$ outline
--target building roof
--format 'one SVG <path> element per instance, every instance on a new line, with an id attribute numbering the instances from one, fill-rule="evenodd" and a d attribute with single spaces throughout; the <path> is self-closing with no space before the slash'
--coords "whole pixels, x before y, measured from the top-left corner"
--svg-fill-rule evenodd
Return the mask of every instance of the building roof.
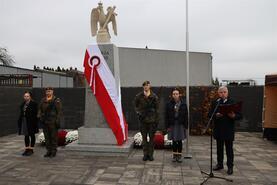
<path id="1" fill-rule="evenodd" d="M 36 69 L 36 70 L 25 68 L 12 66 L 8 66 L 0 64 L 0 67 L 11 68 L 22 70 L 30 71 L 35 72 L 47 73 L 52 74 L 63 76 L 71 76 L 63 72 L 52 71 L 40 69 Z"/>
<path id="2" fill-rule="evenodd" d="M 155 49 L 143 48 L 137 48 L 123 47 L 117 47 L 119 48 L 126 49 L 141 50 L 145 50 L 160 51 L 175 52 L 185 52 L 185 50 L 171 50 L 161 49 L 157 49 L 153 48 Z M 201 52 L 193 51 L 189 51 L 189 53 L 193 53 L 204 54 L 211 54 L 211 52 Z"/>
<path id="3" fill-rule="evenodd" d="M 271 75 L 266 75 L 265 78 L 265 85 L 277 85 L 277 74 L 269 74 Z"/>

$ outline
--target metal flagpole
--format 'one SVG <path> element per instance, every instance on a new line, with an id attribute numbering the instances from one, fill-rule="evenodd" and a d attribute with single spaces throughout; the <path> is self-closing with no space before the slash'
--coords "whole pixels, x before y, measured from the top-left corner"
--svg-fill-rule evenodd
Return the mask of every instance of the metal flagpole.
<path id="1" fill-rule="evenodd" d="M 189 146 L 190 122 L 190 109 L 189 92 L 190 83 L 189 74 L 189 37 L 188 20 L 188 0 L 186 0 L 186 71 L 187 75 L 186 80 L 186 100 L 188 115 L 187 114 L 188 120 L 188 128 L 186 132 L 187 139 L 186 140 L 185 154 L 184 158 L 192 158 L 192 154 L 191 156 Z"/>

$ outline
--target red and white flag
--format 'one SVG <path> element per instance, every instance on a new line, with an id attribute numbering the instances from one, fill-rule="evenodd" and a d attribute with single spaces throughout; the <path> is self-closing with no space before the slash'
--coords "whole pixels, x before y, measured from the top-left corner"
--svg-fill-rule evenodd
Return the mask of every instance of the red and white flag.
<path id="1" fill-rule="evenodd" d="M 117 141 L 118 145 L 122 145 L 127 139 L 128 127 L 122 111 L 121 99 L 120 84 L 116 84 L 115 78 L 105 60 L 98 46 L 96 45 L 89 45 L 86 51 L 84 61 L 84 71 L 85 77 L 93 93 L 94 94 L 99 105 L 108 124 L 112 130 L 114 134 Z"/>

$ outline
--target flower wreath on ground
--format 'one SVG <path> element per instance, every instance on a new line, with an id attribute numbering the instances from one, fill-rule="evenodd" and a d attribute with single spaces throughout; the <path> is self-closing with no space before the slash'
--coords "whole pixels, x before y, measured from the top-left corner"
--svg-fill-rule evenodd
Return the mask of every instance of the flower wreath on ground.
<path id="1" fill-rule="evenodd" d="M 64 146 L 74 141 L 78 140 L 78 130 L 59 130 L 58 133 L 58 145 L 60 146 Z M 39 143 L 44 144 L 45 144 L 45 140 L 44 133 L 42 132 L 38 135 L 38 139 Z"/>
<path id="2" fill-rule="evenodd" d="M 155 147 L 156 149 L 171 148 L 172 144 L 172 140 L 168 140 L 168 134 L 164 135 L 161 131 L 158 131 L 155 133 L 154 140 Z M 134 135 L 134 147 L 136 148 L 140 148 L 142 145 L 142 136 L 141 132 L 139 132 Z M 149 136 L 147 139 L 149 140 Z"/>

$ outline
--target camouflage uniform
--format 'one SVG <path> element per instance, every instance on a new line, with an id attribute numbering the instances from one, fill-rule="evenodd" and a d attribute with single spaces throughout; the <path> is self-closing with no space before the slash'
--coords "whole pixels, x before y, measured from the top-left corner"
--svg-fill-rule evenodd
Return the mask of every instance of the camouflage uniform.
<path id="1" fill-rule="evenodd" d="M 153 157 L 154 147 L 154 135 L 156 131 L 159 120 L 158 108 L 159 104 L 157 95 L 155 94 L 151 91 L 150 95 L 147 98 L 144 94 L 144 91 L 136 95 L 134 103 L 135 105 L 135 110 L 138 116 L 140 123 L 140 129 L 142 136 L 143 141 L 142 142 L 144 156 Z M 149 135 L 149 141 L 147 141 L 147 135 Z"/>
<path id="2" fill-rule="evenodd" d="M 60 99 L 53 96 L 52 100 L 47 101 L 46 97 L 42 99 L 40 105 L 39 104 L 38 117 L 39 117 L 43 127 L 43 131 L 45 139 L 46 147 L 48 153 L 53 154 L 55 155 L 57 151 L 58 139 L 58 130 L 60 126 L 61 108 L 62 107 Z"/>

